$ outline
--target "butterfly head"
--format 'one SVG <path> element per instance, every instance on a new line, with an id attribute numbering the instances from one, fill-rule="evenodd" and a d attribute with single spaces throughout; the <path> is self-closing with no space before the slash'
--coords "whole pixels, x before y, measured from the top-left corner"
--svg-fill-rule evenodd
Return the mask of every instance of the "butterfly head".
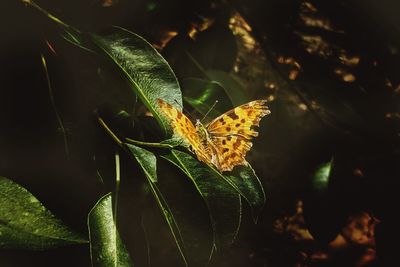
<path id="1" fill-rule="evenodd" d="M 203 125 L 199 119 L 197 119 L 195 124 L 196 130 L 199 135 L 201 139 L 206 140 L 208 139 L 208 132 L 205 126 Z"/>

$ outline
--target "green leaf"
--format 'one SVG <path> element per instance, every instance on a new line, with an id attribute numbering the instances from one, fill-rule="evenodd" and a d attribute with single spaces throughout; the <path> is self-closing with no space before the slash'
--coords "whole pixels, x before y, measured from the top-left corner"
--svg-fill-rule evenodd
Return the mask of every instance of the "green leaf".
<path id="1" fill-rule="evenodd" d="M 171 150 L 171 153 L 163 157 L 177 166 L 192 180 L 197 190 L 204 200 L 209 210 L 210 218 L 214 233 L 214 243 L 217 248 L 232 243 L 236 236 L 240 225 L 241 217 L 241 203 L 240 196 L 234 189 L 207 166 L 203 164 L 187 153 L 176 150 Z"/>
<path id="2" fill-rule="evenodd" d="M 67 227 L 48 210 L 29 192 L 24 188 L 8 179 L 0 176 L 0 248 L 40 250 L 48 249 L 67 245 L 76 244 L 87 243 L 87 241 Z"/>
<path id="3" fill-rule="evenodd" d="M 333 158 L 328 162 L 323 163 L 317 167 L 311 179 L 312 179 L 312 184 L 313 188 L 316 192 L 321 193 L 325 192 L 327 190 L 331 174 L 331 172 L 333 164 Z"/>
<path id="4" fill-rule="evenodd" d="M 125 144 L 134 157 L 137 161 L 142 169 L 148 182 L 151 191 L 169 227 L 179 251 L 186 266 L 188 266 L 188 260 L 186 255 L 184 242 L 182 238 L 180 230 L 173 213 L 167 203 L 158 187 L 156 183 L 157 179 L 156 166 L 156 159 L 153 153 L 142 148 L 140 148 L 131 144 Z"/>
<path id="5" fill-rule="evenodd" d="M 134 145 L 129 144 L 125 144 L 129 150 L 134 156 L 142 168 L 145 173 L 146 177 L 148 177 L 149 178 L 151 182 L 156 183 L 157 181 L 156 163 L 156 159 L 155 155 L 151 152 L 147 150 Z"/>
<path id="6" fill-rule="evenodd" d="M 214 118 L 233 107 L 231 102 L 223 87 L 219 83 L 205 80 L 197 78 L 190 78 L 183 80 L 181 85 L 185 101 L 187 102 L 200 113 L 204 115 L 209 111 L 216 101 L 218 102 L 208 115 L 212 118 Z"/>
<path id="7" fill-rule="evenodd" d="M 238 193 L 246 200 L 252 209 L 253 218 L 256 223 L 258 218 L 258 217 L 264 206 L 266 201 L 265 193 L 261 183 L 259 179 L 250 165 L 246 166 L 236 166 L 232 172 L 222 173 L 215 169 L 209 166 L 203 165 L 196 159 L 190 156 L 193 161 L 197 161 L 200 167 L 203 168 L 207 168 L 207 173 L 211 176 L 210 172 L 218 180 L 223 180 L 226 182 L 223 184 L 228 184 Z M 168 160 L 172 161 L 171 157 L 167 157 Z M 184 153 L 174 150 L 177 154 L 178 153 Z M 183 154 L 187 155 L 186 153 Z"/>
<path id="8" fill-rule="evenodd" d="M 244 88 L 226 72 L 219 70 L 210 69 L 206 71 L 206 73 L 207 77 L 212 81 L 219 83 L 224 89 L 226 93 L 229 97 L 234 106 L 238 106 L 242 104 L 246 103 L 250 101 L 249 97 L 246 92 Z"/>
<path id="9" fill-rule="evenodd" d="M 126 77 L 130 85 L 133 90 L 151 112 L 166 132 L 171 132 L 170 125 L 160 111 L 156 102 L 158 98 L 162 99 L 180 110 L 182 109 L 182 97 L 179 85 L 175 75 L 166 61 L 148 42 L 141 37 L 125 29 L 114 27 L 113 33 L 107 36 L 91 35 L 93 41 L 118 67 Z"/>
<path id="10" fill-rule="evenodd" d="M 90 242 L 90 247 L 92 266 L 97 267 L 106 267 L 113 266 L 117 267 L 128 266 L 133 266 L 133 264 L 128 253 L 119 236 L 114 220 L 112 205 L 112 196 L 110 192 L 100 199 L 88 214 L 88 223 Z"/>

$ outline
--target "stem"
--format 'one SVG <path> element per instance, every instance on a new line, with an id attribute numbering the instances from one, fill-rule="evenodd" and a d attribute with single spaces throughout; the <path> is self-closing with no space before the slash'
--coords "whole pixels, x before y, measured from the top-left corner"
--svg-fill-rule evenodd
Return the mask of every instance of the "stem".
<path id="1" fill-rule="evenodd" d="M 126 141 L 133 144 L 138 145 L 146 146 L 150 147 L 163 148 L 172 148 L 175 147 L 169 144 L 159 143 L 146 142 L 135 140 L 129 138 L 125 138 Z"/>
<path id="2" fill-rule="evenodd" d="M 52 107 L 55 113 L 58 124 L 62 132 L 63 136 L 65 151 L 68 159 L 69 155 L 69 150 L 66 132 L 61 118 L 57 110 L 54 98 L 53 92 L 47 67 L 46 60 L 43 54 L 41 56 L 42 62 L 44 69 L 47 83 L 49 92 L 49 95 Z"/>
<path id="3" fill-rule="evenodd" d="M 114 219 L 116 225 L 117 209 L 117 205 L 119 192 L 120 184 L 120 158 L 119 153 L 117 150 L 115 153 L 115 165 L 116 177 L 115 175 L 116 183 L 115 193 L 114 210 Z"/>
<path id="4" fill-rule="evenodd" d="M 171 149 L 175 146 L 168 144 L 160 143 L 146 142 L 135 140 L 129 138 L 125 138 L 125 141 L 132 144 L 150 147 L 163 148 L 167 148 Z M 115 142 L 120 146 L 123 146 L 124 142 L 121 141 L 116 135 L 108 126 L 105 122 L 101 117 L 98 117 L 98 120 L 100 124 L 105 130 L 108 135 L 112 137 Z"/>
<path id="5" fill-rule="evenodd" d="M 115 164 L 116 178 L 115 176 L 116 182 L 115 194 L 114 205 L 113 217 L 114 221 L 114 226 L 115 234 L 114 232 L 115 238 L 115 243 L 116 245 L 118 243 L 117 238 L 118 240 L 117 222 L 117 213 L 118 201 L 120 182 L 120 159 L 118 151 L 116 151 L 115 154 Z M 114 252 L 116 261 L 114 266 L 118 266 L 118 258 L 116 249 Z"/>
<path id="6" fill-rule="evenodd" d="M 105 130 L 107 134 L 111 136 L 116 143 L 120 146 L 124 145 L 123 144 L 123 143 L 112 131 L 104 121 L 101 117 L 98 117 L 98 120 L 100 124 Z"/>
<path id="7" fill-rule="evenodd" d="M 42 13 L 52 20 L 59 24 L 60 25 L 67 28 L 72 28 L 71 26 L 63 22 L 59 19 L 51 14 L 49 12 L 42 8 L 33 1 L 31 0 L 21 0 L 21 2 L 31 6 L 35 8 Z"/>

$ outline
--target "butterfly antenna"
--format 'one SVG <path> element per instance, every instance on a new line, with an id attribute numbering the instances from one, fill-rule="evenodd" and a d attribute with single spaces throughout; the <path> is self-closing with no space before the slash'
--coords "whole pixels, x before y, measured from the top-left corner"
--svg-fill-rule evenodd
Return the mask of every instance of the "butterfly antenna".
<path id="1" fill-rule="evenodd" d="M 218 100 L 216 100 L 209 110 L 208 110 L 201 120 L 202 121 L 206 118 L 209 113 L 211 112 L 218 102 Z"/>

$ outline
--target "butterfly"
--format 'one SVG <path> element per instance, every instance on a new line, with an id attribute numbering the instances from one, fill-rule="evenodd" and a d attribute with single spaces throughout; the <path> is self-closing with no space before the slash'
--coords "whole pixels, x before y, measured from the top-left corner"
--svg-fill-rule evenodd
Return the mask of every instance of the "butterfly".
<path id="1" fill-rule="evenodd" d="M 216 118 L 204 126 L 198 119 L 195 125 L 180 111 L 168 103 L 160 99 L 156 99 L 161 111 L 169 120 L 175 135 L 183 141 L 196 155 L 198 160 L 214 166 L 220 171 L 231 171 L 236 165 L 247 165 L 245 158 L 246 154 L 252 147 L 251 138 L 258 136 L 258 132 L 254 128 L 254 126 L 259 126 L 260 119 L 271 112 L 266 105 L 267 100 L 256 100 L 242 105 L 230 110 Z"/>

